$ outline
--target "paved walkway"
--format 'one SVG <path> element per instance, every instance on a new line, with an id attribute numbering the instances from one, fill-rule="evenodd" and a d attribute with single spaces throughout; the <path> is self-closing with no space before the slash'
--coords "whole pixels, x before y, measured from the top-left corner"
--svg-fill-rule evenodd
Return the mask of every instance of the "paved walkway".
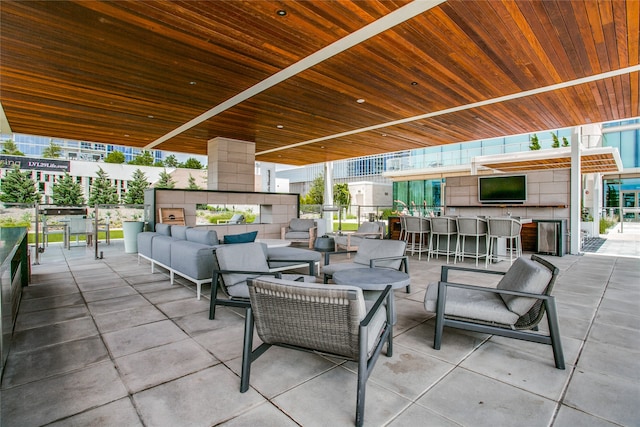
<path id="1" fill-rule="evenodd" d="M 101 246 L 105 259 L 96 260 L 92 249 L 49 246 L 32 270 L 32 285 L 25 289 L 11 349 L 2 380 L 2 426 L 285 426 L 349 426 L 354 424 L 356 379 L 353 363 L 282 349 L 271 349 L 253 365 L 250 390 L 244 394 L 238 393 L 243 326 L 242 312 L 220 306 L 216 320 L 207 320 L 208 299 L 196 300 L 194 285 L 170 285 L 166 273 L 151 274 L 148 262 L 138 263 L 135 255 L 124 254 L 120 241 L 108 246 Z M 634 257 L 614 245 L 603 245 L 603 253 L 548 258 L 561 269 L 556 292 L 567 370 L 555 369 L 550 346 L 445 328 L 441 351 L 433 350 L 433 314 L 425 311 L 422 303 L 426 285 L 437 279 L 443 261 L 410 260 L 412 294 L 396 291 L 398 317 L 393 358 L 380 357 L 367 387 L 365 426 L 640 426 L 640 255 L 637 249 Z M 494 268 L 507 269 L 508 263 L 500 262 Z"/>

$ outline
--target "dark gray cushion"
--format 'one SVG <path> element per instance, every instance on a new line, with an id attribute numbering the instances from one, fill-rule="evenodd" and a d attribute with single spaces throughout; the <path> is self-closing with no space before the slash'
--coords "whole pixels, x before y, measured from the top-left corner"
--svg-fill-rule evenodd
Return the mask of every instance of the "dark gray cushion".
<path id="1" fill-rule="evenodd" d="M 210 246 L 220 244 L 217 236 L 217 232 L 214 230 L 199 229 L 191 228 L 186 231 L 186 240 L 188 241 Z"/>
<path id="2" fill-rule="evenodd" d="M 512 265 L 498 284 L 496 288 L 500 289 L 524 292 L 536 294 L 542 294 L 551 280 L 552 274 L 546 267 L 530 259 L 520 257 Z M 509 309 L 521 316 L 527 313 L 533 306 L 537 300 L 533 298 L 521 297 L 509 295 L 500 295 Z"/>
<path id="3" fill-rule="evenodd" d="M 171 225 L 167 224 L 160 223 L 156 223 L 155 228 L 156 232 L 163 235 L 167 236 L 171 236 Z"/>

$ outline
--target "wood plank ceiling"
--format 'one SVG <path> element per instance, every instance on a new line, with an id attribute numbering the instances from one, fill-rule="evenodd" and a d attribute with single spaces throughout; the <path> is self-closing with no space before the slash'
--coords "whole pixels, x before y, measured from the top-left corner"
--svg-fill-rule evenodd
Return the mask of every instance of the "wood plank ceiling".
<path id="1" fill-rule="evenodd" d="M 640 2 L 587 0 L 447 1 L 429 9 L 270 86 L 265 84 L 271 76 L 390 14 L 416 6 L 407 0 L 327 1 L 137 1 L 5 1 L 0 2 L 0 101 L 13 132 L 206 155 L 207 141 L 218 136 L 256 142 L 256 160 L 297 165 L 614 120 L 640 116 L 640 80 L 639 71 Z M 209 111 L 212 116 L 173 136 L 169 133 Z M 266 86 L 226 109 L 225 102 L 262 85 Z"/>

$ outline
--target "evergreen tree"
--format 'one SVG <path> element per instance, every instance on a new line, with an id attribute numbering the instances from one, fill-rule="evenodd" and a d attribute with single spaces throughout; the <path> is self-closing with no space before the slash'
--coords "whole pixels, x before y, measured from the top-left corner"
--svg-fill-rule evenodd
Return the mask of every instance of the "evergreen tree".
<path id="1" fill-rule="evenodd" d="M 124 198 L 124 203 L 129 204 L 144 204 L 144 192 L 150 185 L 144 172 L 137 168 L 132 175 L 133 180 L 128 183 L 128 190 Z"/>
<path id="2" fill-rule="evenodd" d="M 97 173 L 96 172 L 97 177 L 93 179 L 93 182 L 91 186 L 90 195 L 88 203 L 91 207 L 97 204 L 117 204 L 119 200 L 118 199 L 117 190 L 112 184 L 108 177 L 108 174 L 100 167 Z"/>
<path id="3" fill-rule="evenodd" d="M 53 159 L 62 157 L 61 156 L 62 150 L 61 146 L 51 141 L 49 146 L 44 149 L 41 155 L 45 158 L 49 158 Z"/>
<path id="4" fill-rule="evenodd" d="M 62 206 L 79 206 L 85 203 L 81 185 L 72 177 L 66 172 L 53 186 L 53 203 Z"/>
<path id="5" fill-rule="evenodd" d="M 324 178 L 321 174 L 314 179 L 312 183 L 309 191 L 304 199 L 305 204 L 311 204 L 322 205 L 324 202 Z"/>
<path id="6" fill-rule="evenodd" d="M 18 166 L 14 166 L 0 181 L 0 201 L 8 203 L 35 203 L 40 201 L 40 196 L 36 188 L 36 184 L 30 176 L 30 172 L 27 171 L 21 172 Z"/>
<path id="7" fill-rule="evenodd" d="M 123 153 L 119 151 L 113 151 L 107 155 L 104 160 L 105 164 L 106 163 L 120 164 L 125 163 L 125 157 Z"/>
<path id="8" fill-rule="evenodd" d="M 20 152 L 16 144 L 11 140 L 6 140 L 3 145 L 2 154 L 18 156 L 24 156 L 24 153 Z"/>
<path id="9" fill-rule="evenodd" d="M 198 186 L 196 182 L 196 180 L 190 173 L 189 175 L 188 181 L 188 185 L 187 189 L 194 190 L 199 190 L 203 188 L 199 186 Z"/>
<path id="10" fill-rule="evenodd" d="M 559 138 L 558 138 L 557 134 L 552 132 L 551 134 L 553 142 L 552 143 L 551 147 L 554 148 L 559 148 L 560 146 Z"/>
<path id="11" fill-rule="evenodd" d="M 159 181 L 155 184 L 155 188 L 164 189 L 170 189 L 174 188 L 175 184 L 175 180 L 174 182 L 171 176 L 171 175 L 164 170 L 164 171 L 160 173 L 160 177 Z"/>
<path id="12" fill-rule="evenodd" d="M 529 147 L 531 151 L 540 150 L 541 148 L 538 138 L 536 134 L 533 134 L 530 138 L 530 142 Z"/>
<path id="13" fill-rule="evenodd" d="M 152 153 L 148 150 L 144 150 L 143 152 L 138 155 L 132 160 L 127 163 L 133 165 L 152 166 L 154 162 L 154 158 Z"/>
<path id="14" fill-rule="evenodd" d="M 566 137 L 562 137 L 562 147 L 569 147 L 570 145 L 568 139 Z"/>
<path id="15" fill-rule="evenodd" d="M 178 161 L 176 156 L 172 154 L 168 156 L 167 156 L 164 161 L 164 166 L 168 167 L 175 168 L 179 166 L 179 161 Z"/>
<path id="16" fill-rule="evenodd" d="M 193 169 L 202 169 L 203 166 L 197 159 L 193 158 L 188 158 L 185 162 L 180 165 L 180 167 L 184 168 Z"/>

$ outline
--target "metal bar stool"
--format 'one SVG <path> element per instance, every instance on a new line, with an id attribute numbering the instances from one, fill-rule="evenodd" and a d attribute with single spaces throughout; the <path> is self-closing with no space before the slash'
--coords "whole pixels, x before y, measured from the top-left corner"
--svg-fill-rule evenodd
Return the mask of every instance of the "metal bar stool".
<path id="1" fill-rule="evenodd" d="M 406 229 L 406 241 L 407 243 L 406 252 L 410 251 L 412 256 L 418 251 L 418 258 L 420 261 L 422 252 L 428 252 L 428 238 L 430 230 L 430 224 L 429 219 L 418 217 L 408 216 L 405 217 Z"/>
<path id="2" fill-rule="evenodd" d="M 488 238 L 489 242 L 485 265 L 488 267 L 489 261 L 493 259 L 498 260 L 500 256 L 506 258 L 507 252 L 511 265 L 514 260 L 514 254 L 516 259 L 522 255 L 521 240 L 521 233 L 522 225 L 520 221 L 516 219 L 508 217 L 502 218 L 488 218 Z M 500 255 L 498 244 L 499 239 L 506 239 L 506 253 Z"/>
<path id="3" fill-rule="evenodd" d="M 431 219 L 431 234 L 430 239 L 428 260 L 434 256 L 445 255 L 447 256 L 447 263 L 449 263 L 449 256 L 453 255 L 455 261 L 456 249 L 456 243 L 452 245 L 451 241 L 453 238 L 457 238 L 457 228 L 456 219 L 452 217 L 435 217 Z M 446 249 L 440 247 L 442 238 L 446 238 Z"/>
<path id="4" fill-rule="evenodd" d="M 459 217 L 457 220 L 457 230 L 456 257 L 463 261 L 465 256 L 470 257 L 475 259 L 475 265 L 478 266 L 478 262 L 480 258 L 486 258 L 487 254 L 487 222 L 484 218 L 474 217 Z M 466 236 L 475 239 L 475 250 L 473 251 L 468 250 L 466 246 Z"/>

